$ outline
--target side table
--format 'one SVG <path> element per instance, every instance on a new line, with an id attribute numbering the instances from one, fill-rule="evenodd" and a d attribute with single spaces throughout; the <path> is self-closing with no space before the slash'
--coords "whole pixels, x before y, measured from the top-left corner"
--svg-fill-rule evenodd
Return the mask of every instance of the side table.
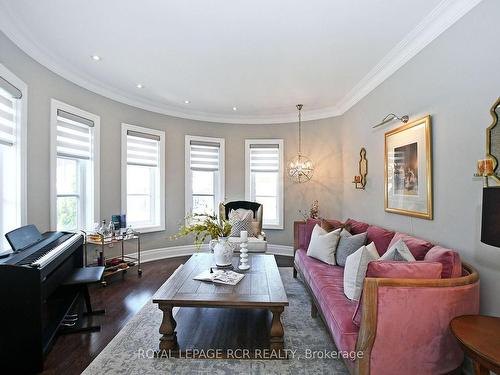
<path id="1" fill-rule="evenodd" d="M 464 352 L 474 361 L 474 373 L 477 375 L 489 375 L 490 370 L 500 375 L 500 318 L 496 317 L 476 315 L 465 315 L 453 319 L 450 324 L 451 331 L 458 341 Z"/>

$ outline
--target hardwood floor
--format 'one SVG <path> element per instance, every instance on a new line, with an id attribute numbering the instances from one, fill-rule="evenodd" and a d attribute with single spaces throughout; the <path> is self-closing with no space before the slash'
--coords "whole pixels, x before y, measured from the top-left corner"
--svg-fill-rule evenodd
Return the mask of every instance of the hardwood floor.
<path id="1" fill-rule="evenodd" d="M 180 264 L 185 263 L 189 257 L 179 257 L 150 262 L 143 264 L 143 276 L 139 278 L 133 267 L 123 278 L 120 276 L 110 279 L 107 287 L 96 286 L 91 289 L 92 306 L 96 309 L 106 308 L 106 315 L 92 317 L 90 323 L 101 325 L 101 331 L 92 333 L 64 335 L 58 337 L 45 362 L 45 369 L 43 374 L 63 374 L 67 375 L 80 374 L 104 348 L 130 319 L 149 301 L 154 293 L 174 271 Z M 275 256 L 279 267 L 290 267 L 293 263 L 292 257 Z"/>

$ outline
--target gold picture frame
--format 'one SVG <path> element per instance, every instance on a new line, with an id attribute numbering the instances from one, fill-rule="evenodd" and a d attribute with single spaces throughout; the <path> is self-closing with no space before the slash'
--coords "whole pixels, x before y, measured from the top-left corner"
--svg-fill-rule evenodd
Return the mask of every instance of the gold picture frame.
<path id="1" fill-rule="evenodd" d="M 384 152 L 384 171 L 385 211 L 392 213 L 410 216 L 429 220 L 433 220 L 432 161 L 431 126 L 431 116 L 428 115 L 385 133 Z"/>

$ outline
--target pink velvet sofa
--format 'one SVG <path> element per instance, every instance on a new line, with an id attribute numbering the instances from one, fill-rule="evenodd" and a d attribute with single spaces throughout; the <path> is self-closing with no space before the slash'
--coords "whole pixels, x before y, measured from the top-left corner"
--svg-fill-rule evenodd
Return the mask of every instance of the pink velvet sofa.
<path id="1" fill-rule="evenodd" d="M 352 234 L 367 232 L 367 242 L 374 242 L 380 255 L 385 252 L 393 239 L 403 238 L 417 260 L 434 264 L 442 262 L 442 274 L 432 279 L 371 277 L 370 270 L 377 268 L 369 266 L 360 302 L 351 301 L 343 293 L 343 267 L 332 266 L 307 256 L 306 252 L 315 221 L 295 222 L 294 229 L 295 254 L 294 261 L 294 278 L 299 274 L 311 297 L 311 317 L 316 318 L 318 311 L 339 351 L 358 355 L 345 355 L 344 361 L 352 374 L 393 375 L 444 374 L 458 372 L 463 360 L 463 353 L 449 330 L 449 323 L 455 316 L 479 313 L 479 275 L 471 266 L 461 262 L 458 253 L 401 233 L 397 233 L 375 226 L 349 219 Z M 334 224 L 342 224 L 335 221 L 328 221 Z"/>

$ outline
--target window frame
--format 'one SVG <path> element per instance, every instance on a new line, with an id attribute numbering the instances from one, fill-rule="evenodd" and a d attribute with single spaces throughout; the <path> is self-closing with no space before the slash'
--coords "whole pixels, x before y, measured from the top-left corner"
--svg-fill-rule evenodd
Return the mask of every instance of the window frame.
<path id="1" fill-rule="evenodd" d="M 18 102 L 17 113 L 20 119 L 16 126 L 16 158 L 18 169 L 17 182 L 19 186 L 19 195 L 17 211 L 18 216 L 16 219 L 21 226 L 27 224 L 27 131 L 28 109 L 28 85 L 18 77 L 0 62 L 0 77 L 2 77 L 21 92 L 21 97 Z M 0 249 L 1 250 L 6 250 L 10 247 L 6 249 Z"/>
<path id="2" fill-rule="evenodd" d="M 279 160 L 278 183 L 277 191 L 278 193 L 277 201 L 278 209 L 278 224 L 271 224 L 263 222 L 263 229 L 284 230 L 284 139 L 245 139 L 245 199 L 253 202 L 254 198 L 252 195 L 252 174 L 250 164 L 250 145 L 259 145 L 278 144 L 279 152 Z"/>
<path id="3" fill-rule="evenodd" d="M 220 202 L 225 202 L 225 138 L 207 137 L 201 136 L 185 135 L 185 210 L 186 214 L 192 213 L 193 192 L 191 177 L 191 154 L 190 150 L 191 146 L 191 141 L 219 143 L 219 168 L 218 191 L 214 191 L 214 214 L 218 216 L 219 207 L 218 209 L 217 194 Z"/>
<path id="4" fill-rule="evenodd" d="M 148 233 L 162 231 L 166 230 L 165 212 L 166 214 L 165 202 L 165 132 L 158 130 L 141 126 L 134 125 L 126 123 L 122 123 L 121 126 L 121 211 L 127 215 L 127 134 L 128 130 L 151 135 L 156 136 L 160 138 L 159 145 L 159 190 L 159 223 L 155 225 L 135 226 L 134 229 L 142 233 Z M 156 202 L 151 202 L 151 206 L 154 206 L 156 211 Z"/>
<path id="5" fill-rule="evenodd" d="M 92 223 L 100 221 L 100 116 L 94 114 L 52 98 L 51 100 L 50 131 L 50 224 L 51 230 L 57 230 L 57 157 L 57 125 L 58 109 L 90 120 L 94 122 L 92 138 L 92 155 L 93 185 L 90 189 L 93 198 L 92 207 Z M 80 199 L 83 205 L 88 205 L 87 185 L 85 181 L 90 176 L 86 175 L 87 169 L 83 167 L 81 162 L 79 162 L 79 171 Z M 80 210 L 77 218 L 79 229 L 89 229 L 84 226 L 92 224 L 90 223 L 85 223 L 88 212 Z M 72 160 L 74 159 L 68 156 L 68 159 Z M 80 178 L 84 175 L 84 181 Z M 84 216 L 83 212 L 87 213 Z"/>

